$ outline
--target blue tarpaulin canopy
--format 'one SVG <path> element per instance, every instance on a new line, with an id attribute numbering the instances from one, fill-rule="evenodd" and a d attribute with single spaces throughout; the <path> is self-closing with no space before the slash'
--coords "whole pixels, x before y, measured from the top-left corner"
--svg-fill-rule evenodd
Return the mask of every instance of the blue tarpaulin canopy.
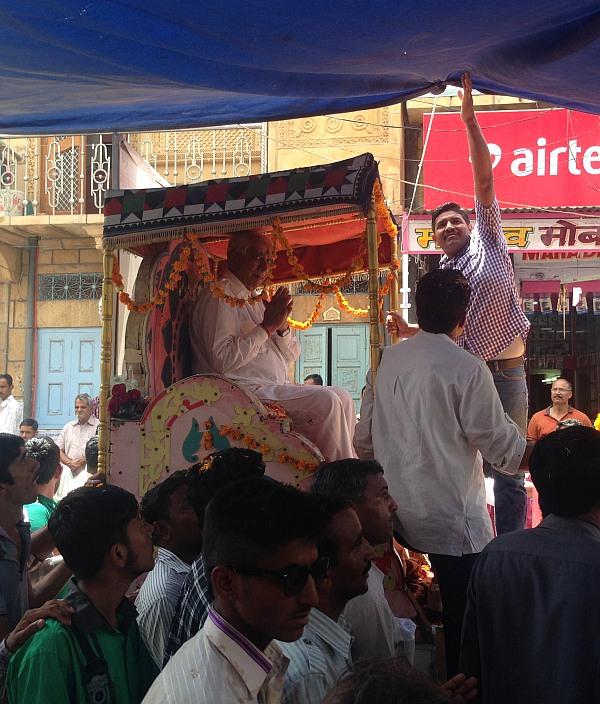
<path id="1" fill-rule="evenodd" d="M 0 134 L 58 134 L 184 128 L 271 120 L 376 107 L 441 89 L 445 83 L 457 84 L 461 72 L 469 70 L 478 90 L 541 100 L 579 110 L 600 113 L 600 5 L 597 0 L 505 0 L 501 3 L 484 0 L 424 0 L 419 3 L 406 0 L 305 0 L 301 2 L 279 2 L 275 0 L 49 0 L 0 0 Z"/>

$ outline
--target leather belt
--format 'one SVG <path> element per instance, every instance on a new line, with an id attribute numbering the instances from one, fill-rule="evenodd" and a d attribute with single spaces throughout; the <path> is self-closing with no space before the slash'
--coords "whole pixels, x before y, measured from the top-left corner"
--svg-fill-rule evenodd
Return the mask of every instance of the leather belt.
<path id="1" fill-rule="evenodd" d="M 497 360 L 488 360 L 486 363 L 489 369 L 493 372 L 499 372 L 503 370 L 516 368 L 524 365 L 524 355 L 519 356 L 514 358 L 503 359 Z"/>

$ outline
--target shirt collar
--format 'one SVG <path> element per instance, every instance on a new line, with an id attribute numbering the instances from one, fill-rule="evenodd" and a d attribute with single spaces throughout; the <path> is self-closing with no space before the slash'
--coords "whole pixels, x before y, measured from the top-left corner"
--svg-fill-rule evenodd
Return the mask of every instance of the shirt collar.
<path id="1" fill-rule="evenodd" d="M 351 635 L 346 628 L 346 623 L 341 616 L 337 622 L 332 619 L 317 608 L 313 608 L 310 613 L 309 618 L 308 628 L 329 645 L 338 653 L 345 658 L 350 657 L 350 650 L 353 639 Z"/>
<path id="2" fill-rule="evenodd" d="M 573 411 L 573 406 L 572 408 L 569 404 L 567 412 L 563 415 L 561 419 L 565 417 Z M 551 411 L 553 407 L 551 404 L 545 411 L 545 415 L 550 416 Z M 554 417 L 553 420 L 557 420 Z"/>
<path id="3" fill-rule="evenodd" d="M 226 279 L 231 289 L 233 295 L 242 298 L 246 299 L 250 297 L 254 292 L 249 290 L 230 270 L 226 270 L 224 274 L 223 278 Z"/>
<path id="4" fill-rule="evenodd" d="M 76 626 L 85 634 L 90 633 L 101 628 L 105 628 L 110 631 L 114 631 L 114 628 L 109 624 L 101 613 L 96 608 L 85 594 L 79 588 L 73 577 L 68 588 L 69 590 L 65 597 L 66 601 L 75 609 L 72 619 Z M 126 632 L 131 625 L 135 623 L 137 616 L 137 611 L 133 603 L 124 597 L 117 609 L 117 618 L 120 632 Z"/>
<path id="5" fill-rule="evenodd" d="M 445 265 L 449 265 L 450 263 L 455 261 L 465 254 L 468 250 L 471 242 L 471 238 L 473 233 L 471 233 L 468 240 L 459 251 L 455 253 L 452 258 L 449 258 L 447 254 L 443 254 L 439 262 L 439 266 Z"/>
<path id="6" fill-rule="evenodd" d="M 13 395 L 11 393 L 11 395 L 2 401 L 0 403 L 0 407 L 4 408 L 8 403 L 15 400 Z"/>
<path id="7" fill-rule="evenodd" d="M 78 419 L 77 418 L 71 421 L 70 420 L 70 425 L 74 427 L 78 425 L 83 425 L 81 426 L 89 425 L 95 427 L 99 424 L 99 420 L 93 415 L 91 415 L 89 419 L 84 424 L 80 424 Z"/>
<path id="8" fill-rule="evenodd" d="M 540 524 L 541 527 L 559 530 L 565 532 L 586 533 L 596 540 L 600 541 L 600 527 L 588 521 L 575 517 L 564 517 L 553 514 L 550 514 L 544 518 Z"/>
<path id="9" fill-rule="evenodd" d="M 158 547 L 158 553 L 156 562 L 160 561 L 169 565 L 170 568 L 181 574 L 187 574 L 189 571 L 191 566 L 180 558 L 173 552 L 163 547 Z"/>
<path id="10" fill-rule="evenodd" d="M 255 700 L 261 688 L 267 679 L 272 676 L 283 675 L 289 662 L 273 642 L 262 652 L 219 614 L 211 607 L 208 612 L 208 616 L 203 628 L 206 637 L 229 662 L 238 673 Z"/>

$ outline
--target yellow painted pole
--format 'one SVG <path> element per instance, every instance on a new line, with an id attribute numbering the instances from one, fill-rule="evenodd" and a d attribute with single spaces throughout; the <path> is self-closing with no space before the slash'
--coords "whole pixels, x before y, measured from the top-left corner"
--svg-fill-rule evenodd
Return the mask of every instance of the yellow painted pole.
<path id="1" fill-rule="evenodd" d="M 370 336 L 370 363 L 374 385 L 379 360 L 380 348 L 380 331 L 378 301 L 379 287 L 379 271 L 377 237 L 377 222 L 374 198 L 372 196 L 367 216 L 368 269 L 369 277 L 369 314 Z"/>
<path id="2" fill-rule="evenodd" d="M 107 484 L 110 480 L 109 471 L 110 428 L 108 412 L 108 401 L 110 394 L 110 383 L 112 371 L 112 338 L 113 300 L 114 292 L 112 278 L 113 252 L 105 246 L 103 254 L 102 316 L 101 367 L 101 378 L 99 408 L 99 446 L 98 471 L 105 473 Z"/>
<path id="3" fill-rule="evenodd" d="M 390 309 L 393 311 L 399 311 L 399 294 L 398 277 L 401 273 L 396 269 L 396 277 L 391 281 L 390 292 Z M 391 261 L 393 262 L 398 260 L 398 237 L 394 235 L 391 239 Z M 391 338 L 392 345 L 398 342 L 398 336 L 392 333 Z"/>

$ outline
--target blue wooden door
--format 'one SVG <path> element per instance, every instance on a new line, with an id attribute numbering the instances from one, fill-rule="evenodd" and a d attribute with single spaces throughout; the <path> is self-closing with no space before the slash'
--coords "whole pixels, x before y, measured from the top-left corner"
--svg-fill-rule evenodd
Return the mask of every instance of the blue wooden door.
<path id="1" fill-rule="evenodd" d="M 74 418 L 74 397 L 80 393 L 87 393 L 94 397 L 99 393 L 100 381 L 100 360 L 101 328 L 50 328 L 38 330 L 38 375 L 36 399 L 36 418 L 43 430 L 56 430 L 62 428 L 66 422 Z"/>
<path id="2" fill-rule="evenodd" d="M 358 412 L 360 406 L 361 392 L 366 380 L 368 352 L 368 336 L 369 326 L 364 324 L 356 325 L 337 325 L 331 327 L 331 384 L 346 389 L 352 397 Z"/>
<path id="3" fill-rule="evenodd" d="M 320 374 L 326 384 L 327 382 L 327 361 L 328 357 L 327 340 L 327 326 L 315 326 L 305 331 L 300 332 L 299 338 L 301 345 L 301 355 L 298 361 L 298 372 L 297 379 L 299 383 L 302 383 L 307 375 L 312 374 Z"/>

